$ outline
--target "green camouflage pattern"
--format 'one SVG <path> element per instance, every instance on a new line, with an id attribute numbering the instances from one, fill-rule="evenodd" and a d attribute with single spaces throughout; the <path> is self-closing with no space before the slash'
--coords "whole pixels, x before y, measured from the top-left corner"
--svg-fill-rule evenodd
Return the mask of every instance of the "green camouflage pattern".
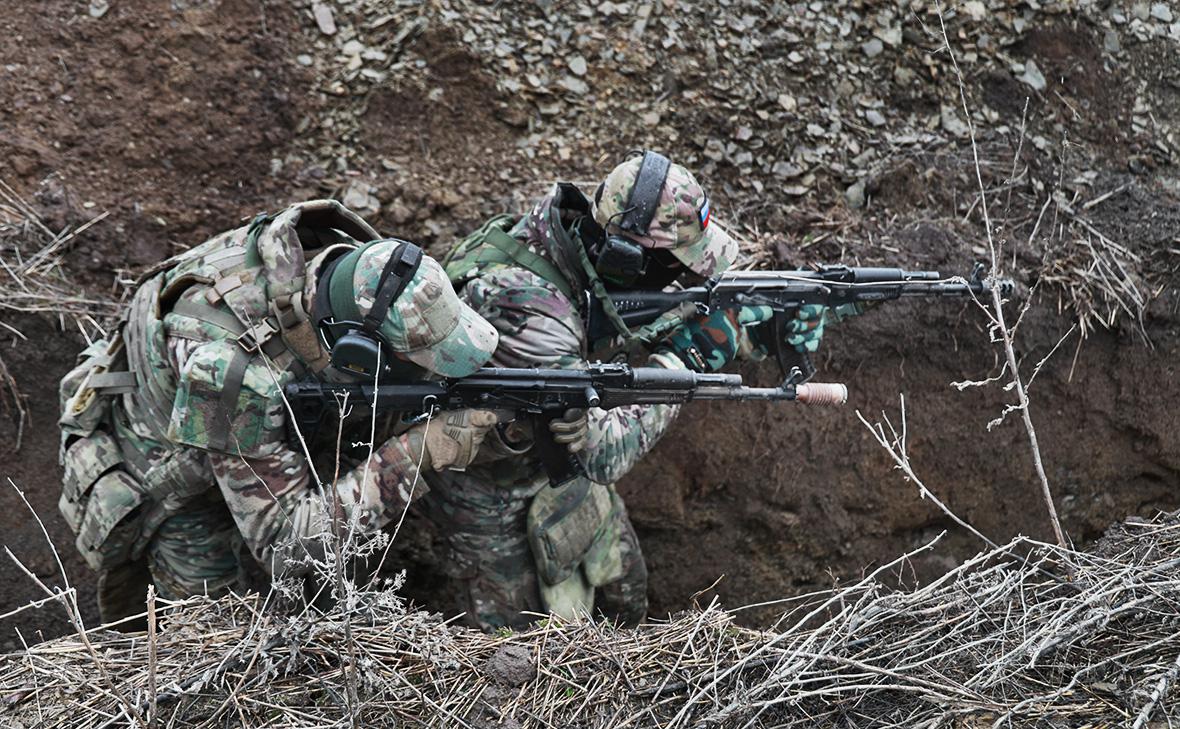
<path id="1" fill-rule="evenodd" d="M 281 389 L 295 377 L 288 371 L 275 372 L 262 357 L 252 357 L 246 366 L 237 400 L 227 413 L 223 401 L 228 369 L 235 357 L 246 357 L 238 343 L 232 340 L 222 339 L 202 344 L 191 353 L 179 374 L 179 385 L 167 434 L 168 440 L 177 445 L 209 449 L 211 437 L 219 430 L 228 431 L 231 437 L 228 444 L 230 451 L 243 456 L 253 456 L 285 438 L 286 409 Z"/>
<path id="2" fill-rule="evenodd" d="M 544 612 L 539 575 L 528 540 L 527 511 L 535 495 L 549 485 L 539 459 L 527 449 L 515 450 L 493 434 L 487 439 L 478 457 L 463 473 L 451 471 L 423 474 L 431 486 L 418 511 L 438 527 L 448 546 L 447 572 L 455 584 L 456 608 L 466 613 L 465 620 L 485 630 L 524 627 L 535 619 L 524 612 Z M 588 342 L 579 310 L 554 284 L 523 268 L 497 263 L 484 263 L 464 283 L 460 296 L 498 331 L 499 343 L 488 364 L 501 367 L 578 368 L 589 364 Z M 588 410 L 588 440 L 579 455 L 588 477 L 598 484 L 610 485 L 623 476 L 657 443 L 680 411 L 675 404 Z M 615 544 L 595 542 L 596 570 L 584 560 L 581 570 L 592 569 L 596 577 L 622 575 L 597 587 L 594 608 L 628 624 L 635 624 L 646 614 L 646 570 L 639 544 L 621 501 L 608 485 L 614 505 L 602 530 Z M 560 222 L 572 212 L 559 203 L 573 201 L 589 213 L 588 201 L 567 186 L 558 185 L 512 228 L 511 233 L 532 252 L 547 258 L 581 290 L 586 285 L 570 255 L 570 247 L 583 244 Z M 684 367 L 675 357 L 653 360 L 654 366 Z"/>
<path id="3" fill-rule="evenodd" d="M 101 570 L 110 566 L 119 566 L 129 561 L 140 536 L 140 522 L 144 516 L 142 510 L 137 510 L 144 501 L 144 497 L 136 480 L 123 471 L 117 469 L 104 474 L 94 483 L 88 504 L 77 532 L 76 545 L 82 557 L 92 569 Z"/>
<path id="4" fill-rule="evenodd" d="M 711 276 L 727 269 L 737 260 L 738 244 L 720 225 L 710 220 L 708 197 L 691 172 L 679 164 L 672 164 L 660 196 L 660 201 L 651 221 L 647 236 L 624 234 L 646 247 L 670 250 L 686 267 L 703 276 Z M 624 233 L 612 221 L 617 221 L 626 209 L 642 163 L 642 157 L 634 157 L 617 166 L 606 176 L 601 194 L 594 209 L 594 219 L 611 233 Z"/>
<path id="5" fill-rule="evenodd" d="M 394 301 L 390 312 L 379 329 L 395 351 L 427 370 L 449 377 L 463 377 L 483 366 L 489 359 L 497 344 L 497 331 L 457 297 L 450 282 L 442 268 L 434 259 L 424 256 L 416 273 L 400 296 Z M 370 245 L 359 254 L 351 284 L 358 307 L 362 317 L 372 308 L 383 268 L 400 243 L 393 241 L 382 241 Z"/>
<path id="6" fill-rule="evenodd" d="M 718 309 L 707 315 L 700 315 L 688 320 L 660 344 L 658 348 L 666 349 L 674 354 L 691 369 L 702 372 L 716 372 L 730 362 L 748 346 L 747 327 L 754 327 L 773 318 L 774 310 L 767 306 L 753 306 L 734 309 Z"/>
<path id="7" fill-rule="evenodd" d="M 786 323 L 783 333 L 785 341 L 801 353 L 814 353 L 818 351 L 828 321 L 839 322 L 851 317 L 858 316 L 864 312 L 866 305 L 860 302 L 852 302 L 834 307 L 827 308 L 822 305 L 806 305 L 799 307 L 795 317 Z"/>
<path id="8" fill-rule="evenodd" d="M 309 569 L 308 558 L 322 554 L 322 542 L 334 519 L 354 519 L 363 530 L 373 531 L 398 518 L 428 488 L 416 475 L 417 459 L 404 435 L 378 442 L 369 461 L 343 463 L 338 477 L 321 485 L 338 510 L 331 515 L 319 495 L 321 487 L 303 450 L 289 447 L 283 435 L 287 413 L 278 392 L 294 375 L 295 357 L 286 351 L 271 360 L 255 350 L 248 355 L 241 391 L 228 413 L 221 409 L 221 386 L 240 347 L 232 320 L 212 322 L 176 311 L 181 302 L 206 304 L 256 323 L 269 316 L 275 290 L 311 303 L 314 280 L 303 267 L 324 247 L 355 241 L 338 230 L 302 227 L 301 220 L 340 220 L 323 216 L 339 204 L 318 202 L 299 206 L 217 236 L 162 265 L 139 286 L 130 303 L 122 333 L 127 363 L 137 375 L 135 391 L 99 401 L 109 405 L 98 420 L 112 436 L 121 462 L 111 475 L 148 499 L 141 509 L 130 508 L 131 494 L 93 481 L 114 453 L 108 442 L 63 458 L 74 485 L 64 484 L 72 496 L 91 488 L 101 499 L 79 517 L 77 507 L 63 508 L 109 556 L 91 562 L 100 569 L 99 600 L 105 621 L 142 609 L 147 572 L 163 597 L 175 598 L 242 588 L 243 575 L 260 567 L 272 574 L 302 574 Z M 333 439 L 307 444 L 323 478 L 335 471 Z M 222 448 L 210 448 L 210 426 L 219 417 L 229 424 L 230 441 Z M 89 441 L 91 433 L 76 425 L 66 429 L 66 437 Z M 341 222 L 362 237 L 368 235 L 357 220 Z M 368 436 L 368 421 L 347 425 Z M 307 251 L 285 250 L 301 247 L 300 237 L 316 244 Z M 233 276 L 231 283 L 215 288 L 217 276 Z"/>

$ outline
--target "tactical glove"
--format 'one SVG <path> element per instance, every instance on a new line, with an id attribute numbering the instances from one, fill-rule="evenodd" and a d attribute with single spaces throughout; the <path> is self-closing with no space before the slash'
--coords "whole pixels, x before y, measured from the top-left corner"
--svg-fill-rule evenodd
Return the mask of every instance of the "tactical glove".
<path id="1" fill-rule="evenodd" d="M 494 412 L 483 410 L 459 410 L 445 412 L 431 422 L 416 425 L 407 432 L 412 454 L 417 455 L 424 451 L 422 469 L 431 468 L 436 471 L 448 469 L 462 471 L 472 462 L 489 430 L 498 422 Z"/>
<path id="2" fill-rule="evenodd" d="M 817 351 L 823 336 L 825 325 L 829 318 L 837 322 L 862 314 L 867 307 L 862 302 L 853 302 L 830 308 L 820 305 L 807 305 L 799 307 L 794 319 L 790 320 L 784 328 L 785 341 L 801 353 L 813 353 Z"/>
<path id="3" fill-rule="evenodd" d="M 753 351 L 748 341 L 748 328 L 769 320 L 773 317 L 773 309 L 763 306 L 718 309 L 705 316 L 698 316 L 688 320 L 667 338 L 656 350 L 671 352 L 691 369 L 700 372 L 716 372 L 737 356 L 739 352 L 749 353 Z"/>
<path id="4" fill-rule="evenodd" d="M 565 446 L 570 453 L 576 453 L 584 449 L 589 433 L 587 410 L 579 408 L 567 409 L 562 416 L 551 421 L 549 425 L 554 441 Z"/>

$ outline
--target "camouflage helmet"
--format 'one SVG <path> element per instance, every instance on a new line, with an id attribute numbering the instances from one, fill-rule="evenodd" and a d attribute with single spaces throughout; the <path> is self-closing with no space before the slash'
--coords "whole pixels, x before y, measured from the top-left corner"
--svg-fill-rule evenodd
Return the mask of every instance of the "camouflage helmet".
<path id="1" fill-rule="evenodd" d="M 498 343 L 498 331 L 459 299 L 441 266 L 431 256 L 423 255 L 419 267 L 402 292 L 393 302 L 378 329 L 379 333 L 395 352 L 423 368 L 446 377 L 462 377 L 473 373 L 489 360 Z M 379 240 L 364 245 L 345 256 L 332 269 L 327 283 L 331 308 L 337 319 L 359 321 L 372 309 L 383 270 L 402 242 L 397 240 Z"/>
<path id="2" fill-rule="evenodd" d="M 670 164 L 646 236 L 630 232 L 629 236 L 644 247 L 668 250 L 689 269 L 704 276 L 711 276 L 730 267 L 736 260 L 738 249 L 736 242 L 717 223 L 710 221 L 710 202 L 702 187 L 687 169 L 677 164 Z M 604 228 L 617 222 L 626 213 L 645 158 L 637 156 L 624 161 L 609 173 L 595 197 L 594 218 Z"/>

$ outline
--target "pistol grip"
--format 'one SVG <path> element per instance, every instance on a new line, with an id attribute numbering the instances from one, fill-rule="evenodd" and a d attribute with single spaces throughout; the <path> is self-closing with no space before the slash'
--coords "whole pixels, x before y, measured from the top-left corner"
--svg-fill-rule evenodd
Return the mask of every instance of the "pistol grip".
<path id="1" fill-rule="evenodd" d="M 579 460 L 563 445 L 556 442 L 549 427 L 551 422 L 561 415 L 563 411 L 547 411 L 536 416 L 534 423 L 534 447 L 550 480 L 550 486 L 555 488 L 563 485 L 573 479 L 584 474 L 584 470 Z"/>
<path id="2" fill-rule="evenodd" d="M 816 369 L 810 358 L 809 354 L 797 350 L 786 341 L 786 328 L 789 322 L 795 318 L 798 308 L 791 308 L 780 311 L 775 311 L 772 323 L 775 334 L 773 338 L 775 358 L 780 368 L 780 374 L 786 379 L 791 380 L 793 384 L 804 384 L 814 376 Z M 795 369 L 799 374 L 795 375 Z"/>

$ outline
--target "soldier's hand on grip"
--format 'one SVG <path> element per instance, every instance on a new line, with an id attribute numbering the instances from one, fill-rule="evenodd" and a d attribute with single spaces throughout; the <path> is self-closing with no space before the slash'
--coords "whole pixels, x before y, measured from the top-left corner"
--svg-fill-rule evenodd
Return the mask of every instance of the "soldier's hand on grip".
<path id="1" fill-rule="evenodd" d="M 410 431 L 420 442 L 424 441 L 423 468 L 429 467 L 438 472 L 447 469 L 463 471 L 472 462 L 489 430 L 497 424 L 497 416 L 493 411 L 471 409 L 445 412 L 431 422 L 416 425 Z"/>
<path id="2" fill-rule="evenodd" d="M 553 435 L 554 442 L 565 445 L 569 453 L 577 453 L 585 447 L 589 432 L 587 410 L 579 408 L 567 409 L 561 417 L 553 419 L 548 426 Z"/>

